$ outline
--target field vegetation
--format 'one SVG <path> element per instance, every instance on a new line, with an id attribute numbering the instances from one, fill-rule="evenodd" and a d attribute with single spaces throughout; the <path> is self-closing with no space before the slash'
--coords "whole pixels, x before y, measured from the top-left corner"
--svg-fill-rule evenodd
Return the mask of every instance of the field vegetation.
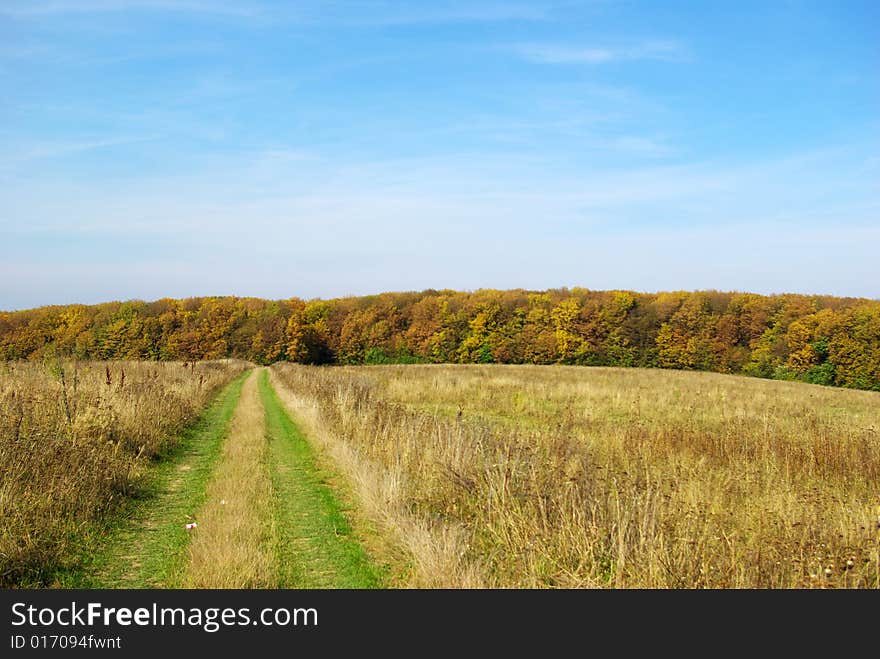
<path id="1" fill-rule="evenodd" d="M 280 393 L 314 440 L 324 447 L 355 486 L 364 511 L 410 556 L 410 585 L 516 587 L 758 588 L 879 587 L 878 510 L 880 503 L 880 394 L 714 374 L 635 369 L 517 366 L 389 366 L 332 368 L 277 364 L 271 369 Z"/>
<path id="2" fill-rule="evenodd" d="M 280 363 L 249 374 L 247 362 L 67 362 L 51 360 L 0 364 L 0 579 L 3 586 L 269 587 L 880 588 L 880 393 L 700 372 L 631 368 L 517 365 L 444 365 L 314 366 Z"/>
<path id="3" fill-rule="evenodd" d="M 80 562 L 85 533 L 104 521 L 126 501 L 139 495 L 144 475 L 151 462 L 172 451 L 183 429 L 192 424 L 208 401 L 226 384 L 249 367 L 245 362 L 233 360 L 206 362 L 82 362 L 50 360 L 0 363 L 0 586 L 49 584 L 57 572 Z"/>

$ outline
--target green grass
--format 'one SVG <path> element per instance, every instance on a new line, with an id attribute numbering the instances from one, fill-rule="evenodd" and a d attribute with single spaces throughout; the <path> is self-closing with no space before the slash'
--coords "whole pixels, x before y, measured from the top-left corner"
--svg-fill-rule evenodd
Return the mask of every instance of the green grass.
<path id="1" fill-rule="evenodd" d="M 268 371 L 259 373 L 259 388 L 265 411 L 270 444 L 270 463 L 273 483 L 277 536 L 276 552 L 279 571 L 279 588 L 382 588 L 385 581 L 384 571 L 374 564 L 353 534 L 344 509 L 327 483 L 328 474 L 320 469 L 309 444 L 299 429 L 289 417 L 268 381 Z"/>
<path id="2" fill-rule="evenodd" d="M 181 436 L 180 441 L 153 469 L 146 484 L 144 496 L 127 504 L 120 516 L 99 534 L 92 534 L 83 551 L 89 555 L 83 568 L 60 580 L 63 587 L 78 588 L 171 588 L 179 585 L 181 576 L 186 567 L 189 533 L 184 526 L 203 505 L 206 484 L 217 462 L 248 371 L 225 387 L 196 423 Z"/>

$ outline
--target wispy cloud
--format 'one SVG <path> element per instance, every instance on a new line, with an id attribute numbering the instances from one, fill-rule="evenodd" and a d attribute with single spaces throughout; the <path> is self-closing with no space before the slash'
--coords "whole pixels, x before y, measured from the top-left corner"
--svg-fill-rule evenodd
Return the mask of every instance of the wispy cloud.
<path id="1" fill-rule="evenodd" d="M 408 0 L 361 0 L 355 1 L 309 0 L 294 4 L 263 2 L 256 0 L 11 0 L 0 5 L 0 14 L 22 18 L 69 14 L 110 13 L 145 11 L 210 14 L 257 18 L 270 18 L 275 21 L 309 24 L 341 25 L 366 27 L 401 26 L 422 24 L 477 22 L 534 21 L 549 19 L 558 2 L 480 2 L 456 0 L 441 0 L 419 3 Z"/>
<path id="2" fill-rule="evenodd" d="M 66 14 L 114 12 L 122 12 L 138 10 L 211 14 L 239 16 L 255 16 L 263 13 L 263 7 L 259 4 L 228 1 L 218 2 L 191 0 L 83 0 L 17 1 L 13 0 L 0 6 L 0 14 L 24 18 Z"/>
<path id="3" fill-rule="evenodd" d="M 178 44 L 169 43 L 144 45 L 124 44 L 117 49 L 110 49 L 90 51 L 86 48 L 72 46 L 57 42 L 35 42 L 0 46 L 0 64 L 10 61 L 37 62 L 53 66 L 90 67 L 103 67 L 141 61 L 153 61 L 212 56 L 223 51 L 222 41 L 209 41 L 205 40 Z"/>
<path id="4" fill-rule="evenodd" d="M 626 135 L 612 139 L 608 143 L 608 147 L 614 150 L 647 157 L 662 157 L 670 155 L 674 152 L 673 148 L 663 140 L 658 138 L 638 136 Z"/>
<path id="5" fill-rule="evenodd" d="M 554 169 L 553 159 L 462 154 L 444 159 L 433 157 L 358 162 L 321 157 L 305 151 L 272 149 L 219 158 L 187 173 L 176 172 L 157 178 L 120 179 L 110 188 L 104 182 L 56 182 L 57 196 L 42 198 L 43 187 L 26 185 L 8 196 L 22 200 L 17 214 L 23 226 L 35 228 L 38 216 L 50 227 L 131 229 L 140 216 L 151 231 L 185 232 L 202 223 L 218 234 L 238 230 L 251 233 L 258 224 L 309 227 L 317 233 L 326 231 L 328 223 L 338 223 L 341 233 L 333 232 L 341 240 L 376 221 L 390 228 L 418 217 L 421 229 L 459 222 L 492 231 L 501 225 L 533 230 L 536 217 L 544 218 L 548 227 L 572 217 L 583 231 L 596 222 L 628 229 L 665 221 L 706 226 L 748 221 L 760 226 L 784 216 L 807 225 L 809 218 L 830 215 L 840 222 L 867 223 L 877 209 L 878 200 L 871 176 L 859 175 L 845 165 L 850 150 L 797 153 L 788 158 L 734 163 L 712 162 L 683 165 L 652 165 L 609 172 L 597 167 L 566 175 Z M 139 208 L 121 224 L 117 210 Z M 68 212 L 53 212 L 54 204 L 62 204 Z"/>
<path id="6" fill-rule="evenodd" d="M 0 165 L 7 163 L 13 165 L 29 161 L 70 156 L 90 151 L 109 147 L 120 146 L 153 141 L 161 138 L 159 135 L 147 135 L 143 136 L 123 137 L 104 139 L 72 141 L 65 141 L 43 142 L 29 145 L 17 151 L 9 152 L 7 156 L 0 161 Z"/>
<path id="7" fill-rule="evenodd" d="M 857 169 L 876 149 L 856 145 L 827 151 L 794 153 L 783 159 L 696 163 L 607 170 L 599 164 L 575 174 L 556 169 L 552 158 L 515 159 L 491 155 L 368 161 L 316 157 L 300 151 L 269 150 L 227 156 L 183 172 L 173 171 L 156 178 L 73 180 L 67 177 L 49 182 L 19 179 L 6 184 L 5 215 L 1 223 L 0 308 L 78 299 L 86 293 L 100 299 L 234 292 L 278 296 L 341 295 L 395 289 L 586 285 L 598 288 L 711 288 L 767 291 L 794 290 L 877 296 L 876 219 L 880 205 L 872 176 Z M 137 278 L 100 278 L 121 257 L 144 265 Z M 63 237 L 53 259 L 46 253 L 46 235 Z M 247 272 L 215 265 L 247 261 Z M 633 267 L 620 269 L 622 248 Z M 827 258 L 831 252 L 847 255 L 842 261 Z M 27 291 L 7 282 L 28 281 Z M 163 245 L 161 254 L 143 245 Z M 393 268 L 376 268 L 383 261 L 393 262 Z M 521 262 L 538 263 L 540 267 L 522 268 Z M 28 276 L 46 264 L 39 277 Z M 634 141 L 633 148 L 652 148 Z"/>
<path id="8" fill-rule="evenodd" d="M 25 60 L 39 58 L 46 58 L 52 55 L 52 49 L 46 44 L 31 44 L 23 45 L 6 43 L 0 46 L 0 61 L 5 60 Z"/>
<path id="9" fill-rule="evenodd" d="M 443 23 L 474 22 L 531 21 L 548 20 L 555 4 L 543 2 L 475 2 L 447 1 L 424 3 L 379 0 L 372 2 L 346 3 L 332 3 L 332 8 L 329 12 L 321 11 L 325 15 L 330 14 L 343 23 L 368 26 L 384 26 Z M 321 3 L 326 7 L 327 3 Z"/>
<path id="10" fill-rule="evenodd" d="M 536 62 L 551 64 L 600 64 L 613 62 L 643 60 L 681 61 L 687 58 L 687 51 L 680 42 L 672 40 L 657 40 L 616 47 L 595 46 L 583 47 L 556 44 L 526 43 L 513 45 L 513 50 L 526 59 Z"/>

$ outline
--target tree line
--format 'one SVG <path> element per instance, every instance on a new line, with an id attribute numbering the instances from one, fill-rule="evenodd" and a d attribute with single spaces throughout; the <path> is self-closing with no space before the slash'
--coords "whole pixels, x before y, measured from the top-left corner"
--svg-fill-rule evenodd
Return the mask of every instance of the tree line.
<path id="1" fill-rule="evenodd" d="M 209 297 L 42 307 L 26 311 L 0 312 L 0 360 L 64 358 L 95 359 L 199 360 L 235 357 L 263 364 L 284 360 L 309 364 L 447 363 L 517 363 L 657 367 L 734 373 L 880 391 L 880 300 L 785 294 L 770 296 L 712 291 L 643 293 L 562 288 L 543 291 L 512 290 L 442 291 L 433 290 L 322 300 Z"/>

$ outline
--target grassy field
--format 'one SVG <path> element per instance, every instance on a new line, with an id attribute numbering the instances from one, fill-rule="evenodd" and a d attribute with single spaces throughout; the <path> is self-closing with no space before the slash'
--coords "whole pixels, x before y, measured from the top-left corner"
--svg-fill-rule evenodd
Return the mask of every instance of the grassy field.
<path id="1" fill-rule="evenodd" d="M 84 362 L 13 362 L 0 365 L 0 586 L 39 586 L 53 583 L 60 573 L 81 563 L 91 533 L 100 533 L 100 526 L 119 513 L 126 503 L 144 494 L 145 476 L 155 461 L 174 451 L 183 432 L 195 422 L 204 407 L 223 386 L 247 368 L 246 362 L 228 360 L 202 363 Z"/>
<path id="2" fill-rule="evenodd" d="M 14 587 L 143 588 L 373 588 L 385 585 L 389 569 L 375 560 L 361 541 L 367 525 L 357 520 L 353 502 L 330 462 L 317 455 L 278 397 L 268 379 L 268 371 L 243 363 L 191 364 L 82 363 L 53 365 L 17 364 L 7 368 L 0 431 L 3 473 L 0 524 L 2 585 Z"/>
<path id="3" fill-rule="evenodd" d="M 254 370 L 247 362 L 188 363 L 57 363 L 0 364 L 0 584 L 5 586 L 311 588 L 413 587 L 878 588 L 880 578 L 880 394 L 697 372 L 551 366 L 439 366 L 311 367 L 283 364 Z"/>
<path id="4" fill-rule="evenodd" d="M 244 374 L 225 387 L 196 423 L 181 434 L 175 448 L 144 474 L 141 496 L 129 501 L 105 521 L 98 533 L 92 533 L 86 559 L 62 577 L 60 586 L 83 588 L 170 588 L 183 586 L 188 578 L 192 534 L 185 525 L 195 521 L 206 502 L 208 482 L 214 474 L 239 401 L 243 384 L 248 375 Z"/>
<path id="5" fill-rule="evenodd" d="M 880 394 L 703 373 L 630 369 L 518 366 L 410 366 L 319 368 L 277 364 L 272 375 L 312 438 L 326 449 L 356 488 L 363 511 L 405 550 L 411 568 L 409 585 L 516 587 L 670 587 L 751 588 L 878 587 L 878 506 L 880 502 Z"/>

